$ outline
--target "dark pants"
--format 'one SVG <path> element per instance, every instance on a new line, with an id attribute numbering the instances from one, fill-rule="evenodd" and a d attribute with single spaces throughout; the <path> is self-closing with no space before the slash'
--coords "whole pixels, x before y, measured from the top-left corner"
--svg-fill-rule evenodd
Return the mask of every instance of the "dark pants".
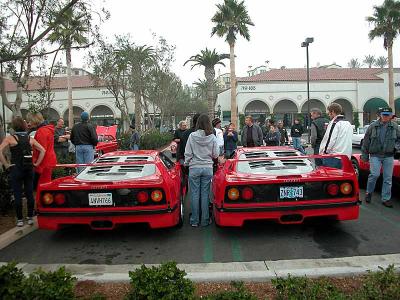
<path id="1" fill-rule="evenodd" d="M 320 145 L 321 144 L 315 144 L 314 151 L 314 155 L 319 155 Z M 315 161 L 316 166 L 322 166 L 322 159 L 318 158 L 316 158 Z"/>
<path id="2" fill-rule="evenodd" d="M 28 217 L 33 217 L 34 204 L 33 189 L 33 173 L 32 169 L 24 169 L 18 166 L 12 166 L 10 173 L 10 182 L 14 193 L 15 203 L 17 218 L 19 220 L 23 219 L 22 210 L 22 191 L 24 187 L 25 195 L 27 199 Z"/>
<path id="3" fill-rule="evenodd" d="M 57 161 L 66 161 L 68 157 L 68 147 L 55 147 L 54 149 L 57 157 Z"/>

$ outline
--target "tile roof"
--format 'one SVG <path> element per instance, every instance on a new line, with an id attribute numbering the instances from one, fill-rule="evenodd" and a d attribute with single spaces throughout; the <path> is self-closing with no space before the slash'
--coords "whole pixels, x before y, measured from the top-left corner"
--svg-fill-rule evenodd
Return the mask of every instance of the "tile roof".
<path id="1" fill-rule="evenodd" d="M 95 83 L 89 74 L 82 76 L 71 76 L 72 87 L 75 88 L 103 87 L 105 86 L 103 82 Z M 56 89 L 67 89 L 67 77 L 53 77 L 51 84 L 51 89 L 55 90 Z M 29 80 L 27 86 L 25 90 L 32 91 L 40 89 L 41 85 L 40 84 L 40 77 L 34 77 Z M 16 83 L 10 80 L 5 80 L 5 88 L 7 92 L 11 92 L 16 91 Z"/>
<path id="2" fill-rule="evenodd" d="M 384 80 L 376 75 L 380 73 L 386 69 L 374 68 L 310 68 L 310 81 L 337 80 Z M 307 81 L 307 75 L 306 68 L 296 68 L 294 69 L 272 69 L 266 72 L 247 77 L 238 77 L 238 82 L 251 82 L 274 81 Z"/>

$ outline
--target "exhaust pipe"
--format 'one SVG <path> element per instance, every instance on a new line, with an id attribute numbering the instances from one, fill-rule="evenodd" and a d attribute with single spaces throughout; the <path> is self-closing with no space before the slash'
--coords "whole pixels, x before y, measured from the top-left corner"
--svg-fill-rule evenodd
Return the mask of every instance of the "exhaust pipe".
<path id="1" fill-rule="evenodd" d="M 280 223 L 285 224 L 297 224 L 302 223 L 304 219 L 303 215 L 299 214 L 291 214 L 287 215 L 284 215 L 280 217 Z"/>
<path id="2" fill-rule="evenodd" d="M 90 227 L 94 230 L 110 230 L 114 229 L 114 225 L 112 221 L 106 220 L 100 220 L 98 221 L 92 221 Z"/>

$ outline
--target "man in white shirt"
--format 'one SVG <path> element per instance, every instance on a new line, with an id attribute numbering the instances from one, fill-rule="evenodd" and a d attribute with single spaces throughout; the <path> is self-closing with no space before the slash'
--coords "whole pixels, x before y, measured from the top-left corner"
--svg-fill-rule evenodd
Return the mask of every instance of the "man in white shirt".
<path id="1" fill-rule="evenodd" d="M 352 126 L 350 122 L 345 120 L 343 115 L 343 111 L 341 105 L 337 103 L 333 103 L 328 106 L 327 111 L 328 115 L 331 120 L 329 123 L 324 136 L 321 142 L 319 154 L 342 154 L 347 155 L 350 159 L 352 152 L 352 140 L 353 130 Z M 342 168 L 341 159 L 332 157 L 333 158 L 323 158 L 323 165 L 329 167 L 338 168 Z"/>
<path id="2" fill-rule="evenodd" d="M 223 132 L 221 128 L 221 121 L 219 118 L 215 118 L 212 122 L 215 132 L 215 135 L 217 139 L 217 143 L 220 150 L 219 156 L 223 155 L 224 151 L 224 141 Z"/>

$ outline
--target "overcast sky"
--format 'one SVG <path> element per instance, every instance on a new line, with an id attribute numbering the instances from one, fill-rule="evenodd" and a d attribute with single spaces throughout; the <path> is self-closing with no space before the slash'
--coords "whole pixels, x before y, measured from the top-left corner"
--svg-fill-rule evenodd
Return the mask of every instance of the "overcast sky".
<path id="1" fill-rule="evenodd" d="M 247 76 L 248 66 L 262 66 L 266 60 L 270 60 L 270 67 L 277 68 L 284 66 L 289 68 L 306 66 L 305 48 L 300 47 L 302 41 L 307 37 L 314 37 L 314 43 L 310 45 L 310 63 L 313 67 L 317 64 L 330 64 L 334 62 L 345 67 L 351 58 L 358 58 L 361 62 L 365 55 L 371 54 L 377 56 L 386 55 L 383 45 L 383 39 L 379 38 L 370 42 L 367 34 L 371 28 L 365 20 L 366 16 L 372 15 L 374 5 L 381 5 L 384 0 L 338 0 L 334 1 L 310 0 L 245 0 L 249 14 L 255 25 L 250 27 L 251 40 L 249 42 L 239 37 L 235 48 L 236 54 L 236 76 Z M 224 2 L 220 0 L 148 0 L 142 1 L 120 0 L 105 0 L 105 7 L 111 12 L 111 18 L 103 25 L 102 34 L 110 38 L 115 34 L 130 33 L 136 44 L 153 44 L 152 32 L 164 37 L 171 44 L 176 45 L 176 60 L 173 64 L 173 69 L 184 82 L 190 84 L 200 78 L 204 79 L 204 69 L 196 67 L 191 71 L 189 66 L 183 67 L 183 63 L 191 56 L 196 54 L 206 47 L 216 50 L 220 53 L 229 53 L 229 45 L 221 38 L 210 36 L 212 25 L 211 19 L 216 11 L 216 4 Z M 399 66 L 400 41 L 396 40 L 394 47 L 394 65 Z M 229 72 L 229 68 L 216 67 L 223 73 Z M 225 63 L 229 67 L 229 59 Z M 74 66 L 79 67 L 77 61 Z"/>

